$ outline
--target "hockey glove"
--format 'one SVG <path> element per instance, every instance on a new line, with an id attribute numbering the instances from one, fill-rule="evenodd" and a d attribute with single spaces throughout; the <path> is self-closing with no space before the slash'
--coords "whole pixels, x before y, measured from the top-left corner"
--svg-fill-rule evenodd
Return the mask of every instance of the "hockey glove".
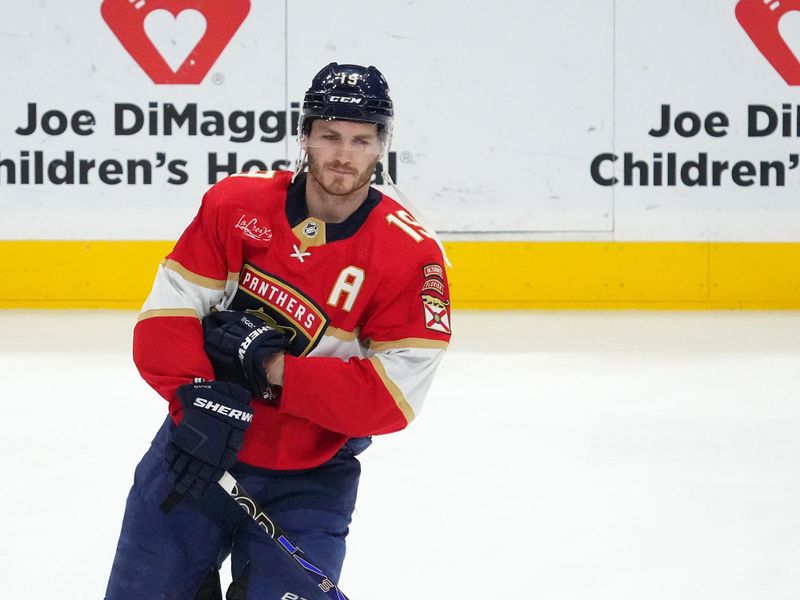
<path id="1" fill-rule="evenodd" d="M 264 362 L 273 355 L 287 349 L 289 342 L 281 331 L 244 312 L 236 311 L 219 311 L 206 316 L 203 320 L 205 350 L 211 361 L 217 377 L 242 384 L 252 390 L 253 394 L 272 404 L 277 404 L 277 395 L 267 380 L 264 370 Z"/>
<path id="2" fill-rule="evenodd" d="M 234 383 L 198 380 L 194 383 L 181 386 L 176 392 L 183 406 L 183 418 L 173 431 L 171 442 L 168 444 L 165 457 L 170 467 L 170 479 L 179 494 L 189 493 L 198 498 L 212 484 L 218 481 L 226 470 L 233 466 L 244 439 L 244 434 L 252 419 L 252 411 L 249 406 L 250 392 Z"/>

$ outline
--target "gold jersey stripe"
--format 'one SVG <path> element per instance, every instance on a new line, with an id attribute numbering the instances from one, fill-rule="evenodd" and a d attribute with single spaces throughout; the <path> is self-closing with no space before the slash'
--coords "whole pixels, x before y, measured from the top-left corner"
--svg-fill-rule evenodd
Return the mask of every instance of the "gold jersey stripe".
<path id="1" fill-rule="evenodd" d="M 190 271 L 173 259 L 165 259 L 162 264 L 164 268 L 176 272 L 189 282 L 208 289 L 217 290 L 224 290 L 226 285 L 227 280 L 219 280 L 210 278 L 196 274 Z"/>
<path id="2" fill-rule="evenodd" d="M 357 339 L 357 334 L 355 330 L 351 332 L 341 329 L 333 327 L 328 327 L 325 332 L 325 336 L 330 336 L 343 341 L 353 341 Z"/>
<path id="3" fill-rule="evenodd" d="M 406 400 L 402 392 L 398 387 L 388 376 L 382 363 L 377 357 L 372 357 L 368 360 L 372 363 L 375 370 L 382 382 L 393 398 L 408 423 L 410 423 L 415 417 L 414 411 L 410 405 Z"/>
<path id="4" fill-rule="evenodd" d="M 410 348 L 439 349 L 446 350 L 450 344 L 447 342 L 422 338 L 406 338 L 397 340 L 376 342 L 371 340 L 368 347 L 375 352 L 389 349 Z"/>
<path id="5" fill-rule="evenodd" d="M 199 318 L 198 313 L 193 309 L 154 309 L 143 312 L 139 316 L 136 322 L 138 322 L 155 317 L 190 317 Z"/>

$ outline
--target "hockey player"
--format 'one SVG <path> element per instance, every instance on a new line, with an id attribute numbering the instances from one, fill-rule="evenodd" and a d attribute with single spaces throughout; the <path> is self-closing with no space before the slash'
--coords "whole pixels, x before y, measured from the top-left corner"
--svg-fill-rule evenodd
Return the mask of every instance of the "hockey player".
<path id="1" fill-rule="evenodd" d="M 394 110 L 386 81 L 377 68 L 331 63 L 315 76 L 305 96 L 298 133 L 302 151 L 297 172 L 247 172 L 227 178 L 207 190 L 198 213 L 162 264 L 134 331 L 134 360 L 143 378 L 168 401 L 169 415 L 136 470 L 105 598 L 109 599 L 221 599 L 218 569 L 230 553 L 233 581 L 226 598 L 272 599 L 325 597 L 215 482 L 228 469 L 318 567 L 335 579 L 340 575 L 360 471 L 357 455 L 370 444 L 370 436 L 402 430 L 418 413 L 450 338 L 448 285 L 440 246 L 402 205 L 369 185 L 378 160 L 389 150 Z M 158 509 L 163 499 L 176 491 L 183 496 L 168 515 Z"/>

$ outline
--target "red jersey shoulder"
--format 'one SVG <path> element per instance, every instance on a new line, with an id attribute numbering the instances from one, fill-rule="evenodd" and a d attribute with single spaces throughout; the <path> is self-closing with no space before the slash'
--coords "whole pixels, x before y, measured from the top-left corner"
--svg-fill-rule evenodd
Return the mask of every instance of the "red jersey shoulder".
<path id="1" fill-rule="evenodd" d="M 445 341 L 450 338 L 450 296 L 442 252 L 432 232 L 427 231 L 402 204 L 385 195 L 373 211 L 371 226 L 374 235 L 380 239 L 380 251 L 375 253 L 383 258 L 375 258 L 381 261 L 380 270 L 384 281 L 380 287 L 404 304 L 404 315 L 417 315 L 419 329 L 415 335 Z"/>
<path id="2" fill-rule="evenodd" d="M 293 173 L 285 171 L 257 171 L 237 174 L 228 177 L 213 185 L 206 193 L 203 199 L 203 209 L 215 222 L 224 238 L 233 232 L 250 241 L 267 243 L 271 240 L 275 222 L 284 213 L 286 193 Z"/>
<path id="3" fill-rule="evenodd" d="M 444 264 L 441 251 L 431 232 L 427 231 L 423 225 L 418 222 L 407 208 L 389 196 L 383 194 L 381 201 L 373 210 L 370 221 L 372 232 L 383 244 L 386 252 L 403 257 L 403 260 L 413 265 L 425 262 L 435 262 L 439 264 Z"/>
<path id="4" fill-rule="evenodd" d="M 380 239 L 381 251 L 374 254 L 381 256 L 383 275 L 411 289 L 427 307 L 435 305 L 437 310 L 444 311 L 449 305 L 449 292 L 445 267 L 441 250 L 432 233 L 426 230 L 403 205 L 384 194 L 380 203 L 374 210 L 372 225 L 373 234 Z M 449 334 L 449 324 L 442 329 L 428 328 Z"/>
<path id="5" fill-rule="evenodd" d="M 231 206 L 263 210 L 266 206 L 277 201 L 283 206 L 283 201 L 288 187 L 291 182 L 292 173 L 287 171 L 255 171 L 236 174 L 229 176 L 215 184 L 206 192 L 203 202 L 211 208 L 218 210 Z"/>

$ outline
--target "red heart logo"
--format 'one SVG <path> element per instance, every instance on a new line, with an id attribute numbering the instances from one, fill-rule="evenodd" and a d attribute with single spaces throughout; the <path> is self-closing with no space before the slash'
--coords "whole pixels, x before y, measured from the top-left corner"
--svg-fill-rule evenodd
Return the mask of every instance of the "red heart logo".
<path id="1" fill-rule="evenodd" d="M 131 56 L 156 84 L 199 84 L 207 74 L 250 11 L 250 0 L 120 0 L 102 0 L 101 13 L 106 23 Z M 177 55 L 174 51 L 175 40 L 178 36 L 187 45 L 182 52 L 179 46 Z M 159 34 L 167 36 L 157 48 Z"/>
<path id="2" fill-rule="evenodd" d="M 736 6 L 735 12 L 738 21 L 763 55 L 789 85 L 795 86 L 800 85 L 800 62 L 782 36 L 779 27 L 780 19 L 788 12 L 800 10 L 800 0 L 740 0 Z"/>

